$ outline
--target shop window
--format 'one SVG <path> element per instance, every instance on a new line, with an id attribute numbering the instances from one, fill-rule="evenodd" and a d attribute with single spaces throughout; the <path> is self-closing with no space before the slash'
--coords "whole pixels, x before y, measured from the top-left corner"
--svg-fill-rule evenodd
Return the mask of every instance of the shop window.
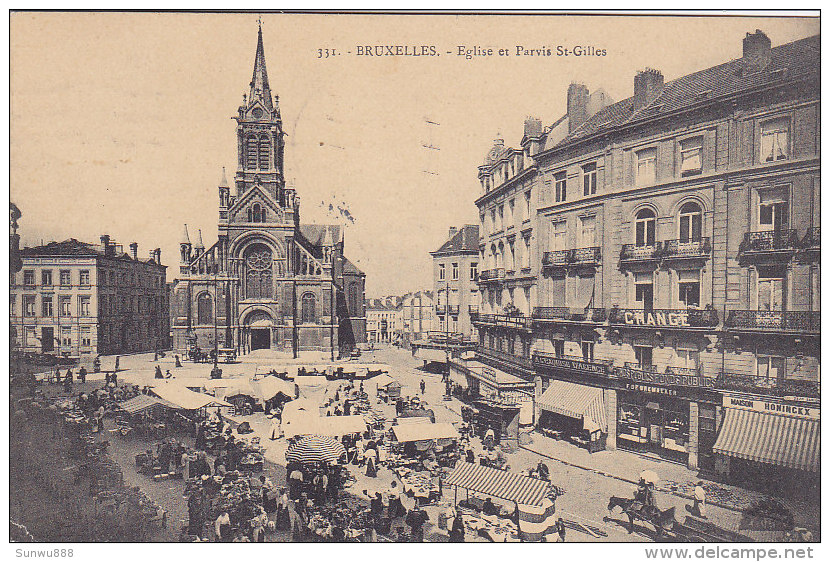
<path id="1" fill-rule="evenodd" d="M 671 405 L 668 409 L 664 411 L 664 419 L 662 435 L 663 441 L 662 446 L 667 449 L 686 453 L 689 440 L 689 419 L 688 404 L 684 402 L 680 402 Z"/>
<path id="2" fill-rule="evenodd" d="M 618 437 L 624 440 L 631 441 L 638 443 L 641 442 L 641 429 L 642 409 L 639 405 L 620 403 L 617 428 Z"/>
<path id="3" fill-rule="evenodd" d="M 761 161 L 766 162 L 771 162 L 788 159 L 789 150 L 789 119 L 785 118 L 781 118 L 761 123 L 760 153 Z"/>
<path id="4" fill-rule="evenodd" d="M 703 137 L 696 137 L 681 141 L 680 148 L 681 163 L 680 168 L 682 177 L 697 175 L 702 172 L 702 145 Z"/>
<path id="5" fill-rule="evenodd" d="M 656 236 L 656 218 L 654 212 L 650 209 L 642 209 L 635 215 L 635 246 L 649 246 L 654 245 Z"/>
<path id="6" fill-rule="evenodd" d="M 635 358 L 636 362 L 641 369 L 646 370 L 650 370 L 653 366 L 653 348 L 649 346 L 634 346 Z"/>
<path id="7" fill-rule="evenodd" d="M 700 241 L 702 234 L 702 214 L 700 206 L 696 203 L 692 202 L 687 202 L 680 208 L 679 217 L 679 238 L 681 242 Z"/>
<path id="8" fill-rule="evenodd" d="M 583 195 L 588 196 L 596 194 L 597 190 L 597 167 L 596 163 L 590 163 L 582 166 L 583 190 Z"/>
<path id="9" fill-rule="evenodd" d="M 700 270 L 693 271 L 678 271 L 678 300 L 681 308 L 696 308 L 700 307 Z"/>
<path id="10" fill-rule="evenodd" d="M 636 152 L 637 164 L 637 168 L 636 179 L 637 185 L 647 185 L 653 183 L 656 179 L 656 160 L 657 152 L 655 148 L 649 148 Z"/>

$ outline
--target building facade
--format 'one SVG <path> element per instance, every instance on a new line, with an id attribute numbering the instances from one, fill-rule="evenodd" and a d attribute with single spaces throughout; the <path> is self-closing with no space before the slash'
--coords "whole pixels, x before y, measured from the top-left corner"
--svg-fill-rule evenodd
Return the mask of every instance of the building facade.
<path id="1" fill-rule="evenodd" d="M 431 253 L 433 260 L 433 288 L 435 296 L 435 320 L 433 330 L 467 339 L 473 339 L 474 329 L 471 317 L 479 311 L 480 303 L 480 295 L 477 281 L 479 276 L 479 225 L 466 225 L 460 229 L 451 226 L 447 241 L 437 250 Z"/>
<path id="2" fill-rule="evenodd" d="M 377 299 L 368 299 L 366 303 L 367 327 L 367 338 L 369 343 L 398 343 L 402 341 L 404 329 L 403 312 L 403 298 L 391 296 Z"/>
<path id="3" fill-rule="evenodd" d="M 250 90 L 235 116 L 238 153 L 238 167 L 231 187 L 224 173 L 217 190 L 219 211 L 218 241 L 205 249 L 200 232 L 193 243 L 186 226 L 182 237 L 180 274 L 173 287 L 173 331 L 175 349 L 185 352 L 192 346 L 232 348 L 243 353 L 258 349 L 275 349 L 296 354 L 301 351 L 319 351 L 334 354 L 344 352 L 365 341 L 366 319 L 364 308 L 365 274 L 344 256 L 344 229 L 338 225 L 302 224 L 300 220 L 300 198 L 294 189 L 286 185 L 284 173 L 284 135 L 278 97 L 272 97 L 267 75 L 262 35 L 260 28 Z"/>
<path id="4" fill-rule="evenodd" d="M 567 115 L 543 131 L 538 142 L 543 148 L 532 154 L 535 254 L 531 270 L 537 285 L 530 302 L 531 370 L 539 394 L 557 379 L 602 390 L 606 446 L 652 451 L 702 469 L 735 475 L 766 475 L 771 483 L 795 475 L 810 480 L 818 469 L 819 435 L 820 205 L 818 36 L 775 47 L 760 30 L 745 36 L 742 57 L 665 83 L 659 70 L 640 71 L 634 79 L 634 96 L 620 102 L 598 102 L 583 84 L 572 84 L 567 94 Z M 478 321 L 484 350 L 501 347 L 507 363 L 527 366 L 525 347 L 510 343 L 510 330 L 497 325 L 514 323 L 526 331 L 527 317 L 494 308 L 495 317 Z M 507 279 L 508 240 L 498 242 L 489 234 L 482 238 L 482 251 L 497 272 L 481 280 L 505 301 L 505 282 L 493 283 L 490 277 Z M 501 198 L 512 196 L 503 182 L 491 196 L 480 168 L 485 194 L 479 201 L 484 225 L 491 224 L 495 205 L 497 239 L 500 235 Z"/>
<path id="5" fill-rule="evenodd" d="M 401 307 L 402 311 L 402 343 L 406 345 L 413 341 L 420 340 L 428 338 L 428 333 L 433 330 L 435 314 L 435 303 L 432 291 L 418 291 L 413 293 L 409 293 L 403 296 Z"/>
<path id="6" fill-rule="evenodd" d="M 128 254 L 108 236 L 101 236 L 101 245 L 88 244 L 72 239 L 21 250 L 22 270 L 10 275 L 10 322 L 13 348 L 23 352 L 57 354 L 68 357 L 87 358 L 98 355 L 146 352 L 170 348 L 168 306 L 166 283 L 166 266 L 161 265 L 161 253 L 159 249 L 152 250 L 148 260 L 138 258 L 138 244 L 132 243 Z"/>

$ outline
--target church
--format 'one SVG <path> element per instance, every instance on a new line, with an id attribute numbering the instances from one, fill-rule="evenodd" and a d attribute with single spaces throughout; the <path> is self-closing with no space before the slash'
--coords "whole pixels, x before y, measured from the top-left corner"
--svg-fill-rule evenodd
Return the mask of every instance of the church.
<path id="1" fill-rule="evenodd" d="M 324 352 L 333 358 L 350 352 L 357 344 L 365 342 L 364 273 L 344 256 L 344 227 L 337 225 L 303 224 L 300 219 L 300 197 L 292 187 L 286 185 L 284 173 L 284 136 L 278 96 L 272 96 L 267 75 L 262 32 L 260 27 L 250 90 L 235 116 L 238 153 L 237 171 L 230 186 L 224 169 L 217 189 L 218 209 L 218 240 L 207 249 L 203 244 L 201 231 L 189 232 L 185 224 L 180 245 L 180 275 L 172 284 L 171 309 L 174 351 L 185 354 L 195 346 L 207 351 L 216 347 L 241 354 L 260 349 L 271 349 L 296 355 L 304 351 Z"/>

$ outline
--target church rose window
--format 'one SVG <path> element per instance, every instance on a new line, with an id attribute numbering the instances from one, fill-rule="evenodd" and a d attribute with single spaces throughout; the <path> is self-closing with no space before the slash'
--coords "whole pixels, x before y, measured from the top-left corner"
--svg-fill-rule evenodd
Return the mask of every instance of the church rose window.
<path id="1" fill-rule="evenodd" d="M 254 299 L 267 299 L 271 298 L 272 290 L 272 278 L 273 262 L 271 249 L 261 244 L 256 244 L 249 247 L 246 251 L 245 255 L 246 277 L 246 297 Z"/>

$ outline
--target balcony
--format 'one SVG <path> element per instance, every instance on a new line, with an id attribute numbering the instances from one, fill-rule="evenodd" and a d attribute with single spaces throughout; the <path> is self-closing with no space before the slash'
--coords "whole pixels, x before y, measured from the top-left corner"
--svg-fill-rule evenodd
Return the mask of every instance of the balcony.
<path id="1" fill-rule="evenodd" d="M 592 361 L 586 361 L 584 357 L 578 356 L 558 356 L 552 353 L 540 352 L 535 352 L 533 356 L 533 365 L 537 367 L 552 368 L 596 375 L 609 376 L 611 372 L 612 361 L 608 360 L 593 359 Z"/>
<path id="2" fill-rule="evenodd" d="M 459 313 L 460 308 L 459 305 L 449 305 L 447 308 L 449 314 L 457 316 Z"/>
<path id="3" fill-rule="evenodd" d="M 471 318 L 473 324 L 479 324 L 518 329 L 528 330 L 532 329 L 532 318 L 524 316 L 514 316 L 498 314 L 480 314 L 480 313 Z"/>
<path id="4" fill-rule="evenodd" d="M 660 258 L 661 250 L 661 243 L 657 242 L 653 244 L 649 245 L 623 244 L 619 260 L 625 262 L 632 262 L 655 261 Z"/>
<path id="5" fill-rule="evenodd" d="M 607 318 L 606 308 L 599 308 L 573 309 L 567 307 L 535 307 L 533 311 L 533 315 L 534 320 L 549 321 L 580 322 L 586 322 L 603 323 Z"/>
<path id="6" fill-rule="evenodd" d="M 818 251 L 820 248 L 820 227 L 814 227 L 810 228 L 802 241 L 802 247 L 806 250 L 814 250 Z"/>
<path id="7" fill-rule="evenodd" d="M 726 328 L 764 331 L 803 332 L 820 333 L 820 311 L 767 311 L 733 310 L 728 313 L 726 324 Z"/>
<path id="8" fill-rule="evenodd" d="M 774 396 L 792 396 L 816 398 L 820 398 L 820 386 L 818 382 L 801 380 L 785 379 L 771 379 L 751 376 L 722 373 L 716 378 L 716 387 L 721 390 L 727 390 Z"/>
<path id="9" fill-rule="evenodd" d="M 739 249 L 740 253 L 746 254 L 795 251 L 799 247 L 799 242 L 797 238 L 797 233 L 795 229 L 784 229 L 784 230 L 757 232 L 749 232 L 745 233 L 743 241 Z"/>
<path id="10" fill-rule="evenodd" d="M 513 366 L 518 366 L 525 369 L 530 370 L 534 367 L 531 358 L 526 357 L 479 346 L 476 349 L 476 355 L 481 358 L 488 359 Z"/>
<path id="11" fill-rule="evenodd" d="M 664 328 L 682 328 L 686 327 L 697 328 L 709 328 L 717 326 L 719 322 L 717 312 L 713 309 L 653 309 L 649 310 L 613 308 L 610 312 L 609 317 L 610 323 L 639 327 Z"/>
<path id="12" fill-rule="evenodd" d="M 711 252 L 711 246 L 709 237 L 704 237 L 696 240 L 684 240 L 676 239 L 663 242 L 661 256 L 666 259 L 703 258 L 708 257 Z"/>
<path id="13" fill-rule="evenodd" d="M 446 305 L 435 305 L 435 310 L 437 314 L 442 314 L 440 315 L 446 314 L 447 309 Z"/>
<path id="14" fill-rule="evenodd" d="M 479 311 L 479 306 L 477 305 L 469 305 L 468 308 L 468 312 L 471 317 L 475 316 L 473 315 L 478 315 Z"/>
<path id="15" fill-rule="evenodd" d="M 502 268 L 496 268 L 482 271 L 479 275 L 478 279 L 479 283 L 497 282 L 505 278 L 505 270 Z"/>
<path id="16" fill-rule="evenodd" d="M 598 265 L 601 260 L 601 251 L 599 247 L 587 247 L 575 249 L 550 251 L 543 254 L 542 262 L 543 268 L 558 268 L 571 266 Z"/>

